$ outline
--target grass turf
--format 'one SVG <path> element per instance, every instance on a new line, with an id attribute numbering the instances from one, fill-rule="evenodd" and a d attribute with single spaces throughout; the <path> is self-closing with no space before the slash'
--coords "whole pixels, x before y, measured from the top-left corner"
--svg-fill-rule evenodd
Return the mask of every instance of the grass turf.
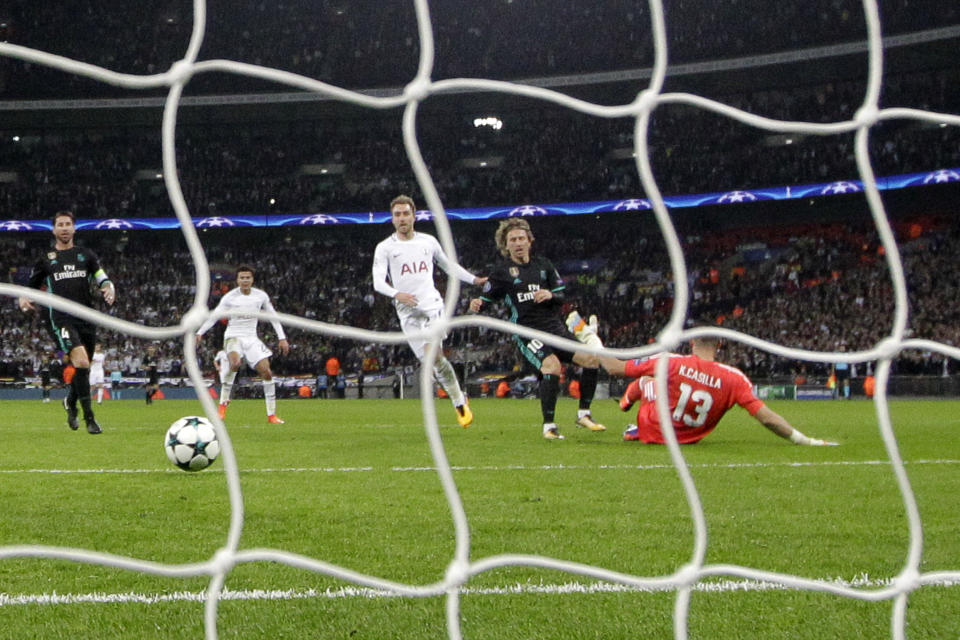
<path id="1" fill-rule="evenodd" d="M 241 548 L 280 548 L 393 581 L 422 585 L 441 580 L 454 553 L 453 521 L 425 437 L 418 400 L 298 400 L 279 401 L 286 425 L 267 425 L 261 399 L 233 402 L 227 420 L 241 472 L 245 517 Z M 537 401 L 475 399 L 475 426 L 460 430 L 448 402 L 436 403 L 444 445 L 470 525 L 472 561 L 503 553 L 537 554 L 645 577 L 669 575 L 690 560 L 695 539 L 689 507 L 666 448 L 620 441 L 625 418 L 611 401 L 596 402 L 593 416 L 610 427 L 604 434 L 574 429 L 575 403 L 562 399 L 557 415 L 567 441 L 541 440 Z M 736 564 L 806 577 L 862 581 L 873 591 L 897 576 L 907 559 L 909 536 L 905 507 L 870 402 L 774 402 L 772 406 L 809 435 L 840 440 L 840 448 L 797 447 L 772 435 L 737 409 L 701 444 L 682 448 L 701 497 L 708 524 L 707 562 Z M 222 463 L 196 474 L 172 468 L 162 450 L 163 433 L 176 418 L 201 411 L 197 402 L 120 400 L 97 407 L 104 435 L 68 431 L 59 405 L 5 400 L 4 452 L 0 466 L 0 545 L 37 544 L 77 547 L 166 563 L 206 561 L 225 542 L 230 512 Z M 203 635 L 203 578 L 163 578 L 91 564 L 45 559 L 0 559 L 0 638 L 194 638 Z M 225 584 L 236 596 L 221 602 L 218 629 L 221 638 L 446 638 L 443 598 L 372 597 L 335 578 L 274 563 L 250 563 L 234 567 Z M 516 565 L 483 573 L 468 581 L 461 603 L 462 629 L 466 638 L 609 638 L 672 637 L 675 593 L 617 589 L 589 577 Z M 892 601 L 869 602 L 806 591 L 734 588 L 734 580 L 709 579 L 691 596 L 690 638 L 888 638 Z M 958 570 L 960 467 L 957 401 L 892 401 L 891 410 L 900 451 L 924 521 L 923 571 Z M 909 638 L 956 637 L 960 631 L 960 588 L 930 585 L 910 595 L 907 617 Z M 57 605 L 43 601 L 55 593 L 66 599 Z"/>

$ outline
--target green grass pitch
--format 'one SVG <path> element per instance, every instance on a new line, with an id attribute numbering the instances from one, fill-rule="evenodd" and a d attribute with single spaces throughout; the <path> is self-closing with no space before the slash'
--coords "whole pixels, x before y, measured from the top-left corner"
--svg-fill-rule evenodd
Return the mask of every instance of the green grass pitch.
<path id="1" fill-rule="evenodd" d="M 441 580 L 454 551 L 452 518 L 427 444 L 418 400 L 279 400 L 286 425 L 267 425 L 262 399 L 232 402 L 227 421 L 239 463 L 246 516 L 240 547 L 283 549 L 390 580 L 422 585 Z M 472 560 L 504 553 L 537 554 L 645 577 L 667 576 L 690 560 L 694 542 L 691 515 L 666 448 L 621 442 L 620 434 L 627 419 L 610 399 L 595 403 L 594 416 L 610 428 L 603 434 L 574 429 L 575 401 L 562 399 L 557 414 L 566 441 L 541 440 L 538 401 L 475 399 L 476 424 L 460 430 L 447 401 L 437 401 L 441 435 L 470 524 Z M 869 401 L 779 402 L 771 405 L 808 435 L 839 440 L 840 447 L 799 447 L 777 438 L 736 408 L 703 443 L 682 448 L 706 510 L 709 540 L 706 560 L 882 588 L 897 576 L 907 559 L 909 535 L 905 508 L 878 429 L 875 408 Z M 176 418 L 200 412 L 199 402 L 120 400 L 97 407 L 104 435 L 68 431 L 59 404 L 4 400 L 0 481 L 0 545 L 40 544 L 83 548 L 169 564 L 207 560 L 226 540 L 229 506 L 222 460 L 202 473 L 183 473 L 168 463 L 161 446 L 165 430 Z M 89 564 L 43 559 L 0 559 L 0 638 L 197 638 L 203 636 L 203 578 L 170 579 Z M 217 625 L 221 638 L 445 639 L 444 598 L 383 597 L 327 576 L 272 563 L 239 564 L 229 575 Z M 469 639 L 555 638 L 587 639 L 672 638 L 675 593 L 637 591 L 562 572 L 513 566 L 481 574 L 468 581 L 461 603 L 462 633 Z M 890 638 L 891 601 L 872 602 L 760 585 L 722 577 L 706 581 L 691 595 L 690 638 Z M 924 525 L 922 572 L 960 569 L 960 402 L 893 400 L 889 409 Z M 906 634 L 913 640 L 960 637 L 960 585 L 924 586 L 909 597 Z"/>

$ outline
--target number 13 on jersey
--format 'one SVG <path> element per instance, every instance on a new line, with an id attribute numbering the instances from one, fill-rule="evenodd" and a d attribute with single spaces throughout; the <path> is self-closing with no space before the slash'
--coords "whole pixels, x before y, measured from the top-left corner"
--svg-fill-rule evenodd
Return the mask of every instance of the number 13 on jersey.
<path id="1" fill-rule="evenodd" d="M 680 395 L 672 415 L 674 421 L 682 421 L 687 427 L 701 427 L 705 422 L 714 401 L 713 397 L 708 391 L 701 389 L 694 390 L 688 383 L 680 383 Z"/>

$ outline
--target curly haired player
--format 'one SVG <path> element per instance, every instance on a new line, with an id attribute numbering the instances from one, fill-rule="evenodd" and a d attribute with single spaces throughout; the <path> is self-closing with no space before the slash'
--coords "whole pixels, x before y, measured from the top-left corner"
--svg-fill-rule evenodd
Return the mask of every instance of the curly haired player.
<path id="1" fill-rule="evenodd" d="M 560 314 L 565 298 L 565 285 L 552 263 L 544 257 L 530 255 L 534 237 L 528 221 L 520 218 L 510 218 L 501 221 L 494 235 L 497 248 L 506 259 L 493 270 L 481 296 L 470 301 L 470 311 L 478 313 L 486 302 L 501 302 L 510 310 L 510 322 L 561 336 L 565 331 Z M 550 346 L 536 339 L 528 340 L 515 335 L 514 340 L 525 361 L 535 368 L 541 376 L 539 392 L 543 422 L 542 433 L 545 439 L 563 439 L 555 421 L 555 414 L 562 363 L 573 363 L 584 368 L 580 383 L 581 394 L 576 425 L 594 431 L 605 431 L 605 426 L 593 421 L 590 409 L 597 384 L 597 361 L 595 356 L 586 353 L 572 352 Z"/>

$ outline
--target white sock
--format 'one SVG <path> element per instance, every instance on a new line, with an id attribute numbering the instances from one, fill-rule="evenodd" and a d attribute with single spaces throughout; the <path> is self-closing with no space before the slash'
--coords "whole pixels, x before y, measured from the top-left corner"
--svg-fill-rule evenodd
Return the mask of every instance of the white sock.
<path id="1" fill-rule="evenodd" d="M 230 401 L 232 389 L 237 373 L 236 371 L 229 371 L 221 387 L 220 400 L 220 404 L 228 404 Z"/>
<path id="2" fill-rule="evenodd" d="M 448 359 L 441 357 L 434 368 L 434 376 L 446 392 L 451 401 L 455 407 L 462 406 L 465 402 L 464 395 L 458 381 L 454 370 Z"/>
<path id="3" fill-rule="evenodd" d="M 103 389 L 101 386 L 97 391 L 97 403 L 100 404 L 102 403 L 103 395 Z"/>
<path id="4" fill-rule="evenodd" d="M 263 381 L 263 388 L 267 414 L 268 416 L 276 414 L 276 400 L 275 383 L 272 379 Z"/>
<path id="5" fill-rule="evenodd" d="M 586 416 L 591 416 L 591 410 L 589 409 L 578 409 L 578 414 L 577 412 L 578 419 L 583 417 Z"/>

